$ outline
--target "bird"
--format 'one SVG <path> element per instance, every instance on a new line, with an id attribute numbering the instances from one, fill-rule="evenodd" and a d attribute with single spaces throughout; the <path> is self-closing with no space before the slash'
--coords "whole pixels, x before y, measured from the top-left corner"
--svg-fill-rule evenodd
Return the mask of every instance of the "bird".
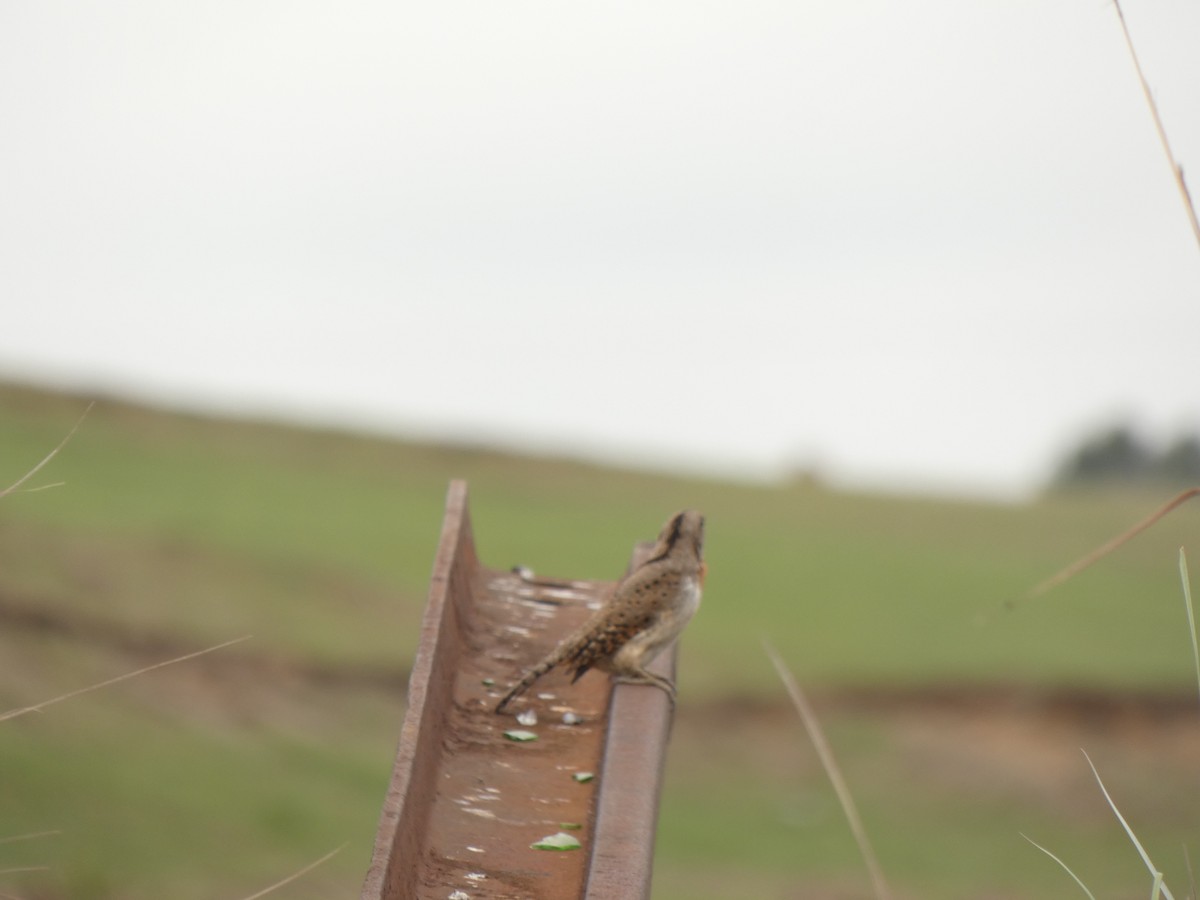
<path id="1" fill-rule="evenodd" d="M 654 685 L 663 689 L 674 703 L 677 688 L 670 680 L 646 670 L 646 666 L 668 645 L 679 636 L 698 609 L 707 569 L 703 556 L 705 518 L 697 510 L 685 509 L 671 516 L 661 530 L 649 557 L 618 583 L 610 600 L 580 628 L 560 642 L 552 652 L 525 673 L 496 706 L 495 712 L 500 715 L 512 701 L 530 688 L 538 679 L 560 665 L 572 673 L 572 684 L 592 668 L 610 673 L 620 682 Z"/>

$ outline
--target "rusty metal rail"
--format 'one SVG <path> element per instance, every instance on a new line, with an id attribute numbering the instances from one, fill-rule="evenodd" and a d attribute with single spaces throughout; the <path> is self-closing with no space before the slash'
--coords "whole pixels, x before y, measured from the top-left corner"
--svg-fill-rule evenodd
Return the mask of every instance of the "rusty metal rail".
<path id="1" fill-rule="evenodd" d="M 361 900 L 568 900 L 632 900 L 649 897 L 658 800 L 672 711 L 665 692 L 636 685 L 611 685 L 602 674 L 590 674 L 570 687 L 564 677 L 547 676 L 531 694 L 539 722 L 527 727 L 491 711 L 503 688 L 602 603 L 615 583 L 534 578 L 482 567 L 476 554 L 464 481 L 450 484 L 450 490 L 398 748 Z M 530 845 L 560 831 L 576 837 L 582 846 L 576 851 L 537 850 Z M 674 646 L 650 667 L 664 674 L 674 673 Z M 537 741 L 516 743 L 504 735 L 513 728 L 535 732 Z M 592 772 L 593 781 L 575 778 Z"/>

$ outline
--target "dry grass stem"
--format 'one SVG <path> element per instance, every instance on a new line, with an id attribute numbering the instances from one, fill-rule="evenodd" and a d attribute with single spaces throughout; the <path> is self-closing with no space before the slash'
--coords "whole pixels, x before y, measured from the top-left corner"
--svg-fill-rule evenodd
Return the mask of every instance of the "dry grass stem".
<path id="1" fill-rule="evenodd" d="M 244 900 L 255 900 L 301 877 L 330 859 L 342 850 L 347 845 L 343 844 L 322 857 L 289 876 L 254 894 L 242 899 Z"/>
<path id="2" fill-rule="evenodd" d="M 1190 584 L 1185 551 L 1181 546 L 1179 553 L 1179 565 L 1189 629 L 1189 634 L 1191 642 L 1198 689 L 1200 689 L 1200 646 L 1198 642 L 1194 610 L 1190 588 Z"/>
<path id="3" fill-rule="evenodd" d="M 806 729 L 846 816 L 867 868 L 878 900 L 890 900 L 891 893 L 869 840 L 854 802 L 815 714 L 794 678 L 771 644 L 763 639 L 764 649 L 780 677 Z"/>
<path id="4" fill-rule="evenodd" d="M 1183 199 L 1198 247 L 1200 247 L 1200 222 L 1184 177 L 1183 169 L 1174 156 L 1155 101 L 1144 74 L 1125 18 L 1119 0 L 1114 0 L 1114 4 L 1126 43 L 1136 71 L 1143 93 L 1152 115 L 1159 138 L 1172 170 L 1178 189 Z"/>
<path id="5" fill-rule="evenodd" d="M 94 405 L 92 401 L 88 406 L 72 428 L 59 444 L 52 450 L 36 465 L 14 483 L 0 492 L 0 498 L 19 490 L 21 486 L 54 458 L 73 437 Z M 45 485 L 30 490 L 43 490 L 47 488 L 62 485 L 61 482 L 51 485 Z"/>
<path id="6" fill-rule="evenodd" d="M 62 833 L 60 830 L 49 830 L 40 832 L 24 834 L 0 838 L 0 844 L 14 843 L 19 841 L 36 839 L 38 838 L 58 835 Z"/>
<path id="7" fill-rule="evenodd" d="M 17 835 L 0 838 L 0 845 L 62 834 L 58 829 Z M 0 875 L 17 873 L 49 870 L 49 866 L 35 866 L 31 867 L 12 868 L 0 870 Z M 0 891 L 0 900 L 23 900 L 20 897 Z"/>
<path id="8" fill-rule="evenodd" d="M 250 639 L 250 634 L 191 653 L 160 662 L 98 683 L 63 694 L 33 706 L 11 710 L 0 715 L 1 722 L 29 713 L 41 711 L 47 707 L 74 697 L 100 689 L 173 664 L 189 660 L 241 642 Z"/>
<path id="9" fill-rule="evenodd" d="M 1127 542 L 1184 503 L 1200 494 L 1200 486 L 1183 491 L 1146 518 L 1131 528 L 1115 537 L 1100 547 L 1036 585 L 1026 594 L 1024 599 L 1034 599 L 1073 577 Z M 1010 606 L 1016 605 L 1010 602 Z"/>

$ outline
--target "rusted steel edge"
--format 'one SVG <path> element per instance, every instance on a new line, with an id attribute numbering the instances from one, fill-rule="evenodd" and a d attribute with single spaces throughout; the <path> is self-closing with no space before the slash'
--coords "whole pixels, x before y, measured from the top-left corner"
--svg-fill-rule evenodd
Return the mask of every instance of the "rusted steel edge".
<path id="1" fill-rule="evenodd" d="M 437 786 L 436 778 L 446 725 L 445 711 L 449 707 L 460 642 L 444 638 L 446 630 L 460 626 L 454 599 L 471 597 L 478 564 L 468 510 L 466 482 L 456 480 L 450 484 L 417 655 L 409 678 L 408 700 L 391 779 L 384 802 L 370 865 L 361 895 L 362 900 L 379 900 L 415 897 L 419 858 Z"/>
<path id="2" fill-rule="evenodd" d="M 450 484 L 417 657 L 410 677 L 408 701 L 392 775 L 382 810 L 371 862 L 360 900 L 395 900 L 417 897 L 417 862 L 437 787 L 437 777 L 459 648 L 463 643 L 443 637 L 447 629 L 460 629 L 462 614 L 454 602 L 474 602 L 476 581 L 480 570 L 469 517 L 466 482 L 456 480 Z M 659 799 L 673 709 L 664 691 L 644 686 L 617 684 L 612 693 L 595 808 L 586 878 L 580 896 L 586 900 L 633 900 L 649 898 Z M 650 666 L 653 671 L 673 677 L 677 650 L 673 645 Z M 634 562 L 648 549 L 644 544 L 635 551 Z"/>
<path id="3" fill-rule="evenodd" d="M 673 713 L 672 703 L 663 690 L 643 685 L 616 684 L 612 694 L 593 828 L 594 839 L 584 896 L 585 900 L 646 900 L 650 897 L 655 836 L 662 780 Z M 673 644 L 649 666 L 651 671 L 674 679 L 677 647 Z"/>

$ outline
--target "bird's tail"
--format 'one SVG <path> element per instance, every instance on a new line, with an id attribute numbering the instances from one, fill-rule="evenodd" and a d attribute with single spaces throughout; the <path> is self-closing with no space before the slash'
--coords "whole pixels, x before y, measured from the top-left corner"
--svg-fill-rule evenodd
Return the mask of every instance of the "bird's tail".
<path id="1" fill-rule="evenodd" d="M 527 672 L 518 683 L 513 686 L 495 708 L 496 713 L 503 713 L 510 702 L 525 692 L 541 677 L 552 669 L 560 661 L 557 654 L 548 658 Z"/>

